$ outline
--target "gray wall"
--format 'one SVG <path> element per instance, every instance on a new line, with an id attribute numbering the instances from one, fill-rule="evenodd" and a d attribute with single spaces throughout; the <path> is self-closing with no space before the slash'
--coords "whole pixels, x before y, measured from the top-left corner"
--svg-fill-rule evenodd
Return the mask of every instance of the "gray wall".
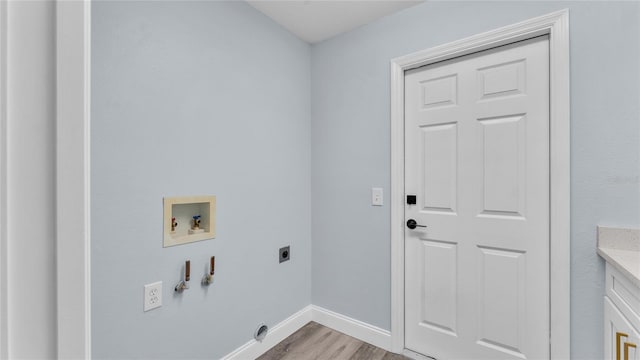
<path id="1" fill-rule="evenodd" d="M 572 350 L 574 359 L 601 358 L 602 350 L 603 263 L 595 254 L 595 225 L 640 226 L 640 72 L 639 3 L 551 2 L 427 2 L 319 44 L 309 47 L 243 2 L 93 2 L 92 135 L 92 267 L 93 355 L 97 358 L 173 357 L 212 358 L 224 355 L 249 340 L 256 325 L 263 320 L 272 326 L 310 302 L 383 328 L 390 329 L 390 276 L 389 207 L 370 207 L 370 187 L 383 186 L 388 203 L 390 175 L 389 104 L 389 59 L 563 8 L 571 9 L 572 103 Z M 213 194 L 218 196 L 218 234 L 215 240 L 162 249 L 162 196 Z M 164 306 L 148 313 L 142 313 L 142 285 L 159 280 L 164 281 Z M 177 297 L 171 292 L 186 258 L 192 259 L 194 278 L 191 289 Z M 206 290 L 196 284 L 210 255 L 217 256 L 216 283 Z M 293 259 L 287 264 L 277 265 L 277 248 L 291 243 Z"/>
<path id="2" fill-rule="evenodd" d="M 93 1 L 92 28 L 92 327 L 93 354 L 94 358 L 219 358 L 251 339 L 256 326 L 263 321 L 272 326 L 310 303 L 310 47 L 243 2 L 125 2 Z M 162 249 L 162 197 L 201 194 L 217 195 L 217 239 Z M 160 280 L 164 282 L 163 307 L 143 314 L 143 285 Z M 179 297 L 172 294 L 185 259 L 192 259 L 192 287 Z M 217 256 L 216 283 L 205 289 L 198 284 L 210 255 Z M 278 265 L 278 247 L 291 244 L 292 261 Z"/>
<path id="3" fill-rule="evenodd" d="M 390 211 L 388 206 L 380 208 L 370 206 L 370 186 L 383 186 L 388 197 L 390 181 L 389 61 L 393 58 L 565 8 L 570 8 L 571 36 L 572 117 L 571 144 L 572 199 L 571 212 L 571 307 L 572 353 L 574 359 L 594 359 L 602 357 L 603 332 L 602 328 L 604 265 L 595 252 L 595 229 L 598 224 L 638 227 L 640 223 L 640 140 L 639 3 L 609 2 L 426 2 L 312 47 L 312 239 L 312 303 L 386 329 L 390 329 Z"/>

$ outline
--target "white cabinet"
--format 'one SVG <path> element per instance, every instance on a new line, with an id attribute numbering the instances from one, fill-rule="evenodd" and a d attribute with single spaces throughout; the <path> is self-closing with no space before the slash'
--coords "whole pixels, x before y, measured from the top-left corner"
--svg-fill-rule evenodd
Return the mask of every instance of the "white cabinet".
<path id="1" fill-rule="evenodd" d="M 604 298 L 604 345 L 605 351 L 604 358 L 615 360 L 640 360 L 640 289 L 631 281 L 609 263 L 607 261 L 606 268 L 606 295 Z"/>
<path id="2" fill-rule="evenodd" d="M 640 335 L 613 303 L 605 296 L 604 312 L 605 324 L 605 359 L 624 360 L 640 360 L 636 346 L 640 343 Z"/>

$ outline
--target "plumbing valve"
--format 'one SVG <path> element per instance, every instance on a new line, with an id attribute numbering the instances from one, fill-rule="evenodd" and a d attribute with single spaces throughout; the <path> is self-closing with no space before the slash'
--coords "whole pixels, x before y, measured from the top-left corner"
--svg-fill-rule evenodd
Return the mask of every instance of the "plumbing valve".
<path id="1" fill-rule="evenodd" d="M 176 286 L 174 290 L 180 293 L 187 289 L 189 289 L 190 273 L 190 260 L 185 261 L 185 271 L 184 280 L 181 280 Z"/>
<path id="2" fill-rule="evenodd" d="M 211 284 L 213 282 L 213 278 L 215 266 L 215 256 L 212 256 L 210 260 L 210 268 L 208 273 L 206 274 L 205 275 L 202 280 L 202 284 L 207 285 Z"/>

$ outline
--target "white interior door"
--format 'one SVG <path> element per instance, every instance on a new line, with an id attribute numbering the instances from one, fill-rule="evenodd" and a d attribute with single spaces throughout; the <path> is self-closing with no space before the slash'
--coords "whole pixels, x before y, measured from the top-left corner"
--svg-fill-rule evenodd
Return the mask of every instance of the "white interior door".
<path id="1" fill-rule="evenodd" d="M 550 355 L 549 242 L 549 62 L 548 37 L 544 36 L 434 64 L 405 72 L 405 187 L 407 195 L 416 195 L 416 204 L 405 204 L 405 221 L 411 219 L 427 227 L 405 228 L 405 348 L 441 359 L 548 359 Z"/>

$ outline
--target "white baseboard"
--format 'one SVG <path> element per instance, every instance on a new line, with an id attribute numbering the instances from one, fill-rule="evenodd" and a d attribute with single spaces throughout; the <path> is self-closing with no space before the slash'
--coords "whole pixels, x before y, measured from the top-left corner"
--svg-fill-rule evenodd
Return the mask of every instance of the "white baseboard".
<path id="1" fill-rule="evenodd" d="M 273 327 L 269 330 L 265 338 L 261 343 L 253 339 L 222 358 L 224 360 L 251 360 L 255 359 L 301 328 L 312 320 L 312 306 L 309 305 Z"/>
<path id="2" fill-rule="evenodd" d="M 312 309 L 312 318 L 315 322 L 340 332 L 388 351 L 391 349 L 391 332 L 372 325 L 329 310 L 315 305 L 311 305 Z"/>
<path id="3" fill-rule="evenodd" d="M 318 306 L 309 305 L 273 327 L 261 343 L 253 339 L 222 358 L 224 360 L 251 360 L 255 359 L 304 326 L 312 320 L 320 324 L 360 340 L 389 351 L 391 347 L 391 336 L 389 331 L 377 327 L 349 317 Z"/>

